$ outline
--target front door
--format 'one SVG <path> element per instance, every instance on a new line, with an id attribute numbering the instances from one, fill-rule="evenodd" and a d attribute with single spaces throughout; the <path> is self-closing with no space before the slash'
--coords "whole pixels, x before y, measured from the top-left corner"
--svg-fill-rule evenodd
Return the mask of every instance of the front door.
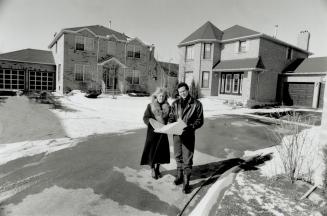
<path id="1" fill-rule="evenodd" d="M 105 67 L 103 73 L 103 79 L 105 83 L 106 89 L 107 90 L 116 90 L 117 88 L 117 83 L 118 81 L 117 76 L 118 76 L 117 72 L 117 68 L 115 67 Z"/>

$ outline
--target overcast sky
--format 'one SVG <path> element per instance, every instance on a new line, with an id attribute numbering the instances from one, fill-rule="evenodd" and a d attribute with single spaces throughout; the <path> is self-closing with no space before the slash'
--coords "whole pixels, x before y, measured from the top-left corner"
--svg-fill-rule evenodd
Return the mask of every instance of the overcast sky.
<path id="1" fill-rule="evenodd" d="M 161 60 L 168 61 L 172 58 L 172 62 L 178 62 L 178 53 L 177 44 L 206 22 L 210 21 L 220 29 L 224 30 L 236 24 L 270 35 L 274 33 L 274 25 L 279 24 L 277 39 L 296 45 L 297 35 L 302 30 L 307 30 L 311 33 L 310 50 L 317 56 L 327 56 L 327 0 L 202 0 L 81 0 L 0 0 L 0 53 L 12 51 L 25 48 L 46 49 L 52 39 L 55 32 L 59 32 L 62 28 L 100 24 L 109 27 L 109 19 L 112 23 L 112 29 L 122 32 L 131 37 L 137 37 L 149 44 L 156 44 L 156 56 Z"/>

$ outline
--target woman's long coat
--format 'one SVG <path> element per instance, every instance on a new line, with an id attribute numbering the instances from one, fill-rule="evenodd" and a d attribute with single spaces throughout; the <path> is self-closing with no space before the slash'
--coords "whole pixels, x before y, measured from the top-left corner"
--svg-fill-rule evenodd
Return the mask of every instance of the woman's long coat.
<path id="1" fill-rule="evenodd" d="M 149 165 L 151 166 L 157 163 L 162 164 L 166 163 L 170 163 L 170 158 L 169 143 L 167 134 L 157 133 L 155 133 L 153 128 L 149 122 L 150 117 L 151 118 L 155 119 L 155 117 L 151 109 L 151 104 L 149 104 L 146 109 L 144 115 L 143 119 L 144 123 L 148 126 L 146 139 L 144 149 L 141 160 L 141 165 Z M 166 124 L 168 120 L 168 115 L 164 120 Z"/>

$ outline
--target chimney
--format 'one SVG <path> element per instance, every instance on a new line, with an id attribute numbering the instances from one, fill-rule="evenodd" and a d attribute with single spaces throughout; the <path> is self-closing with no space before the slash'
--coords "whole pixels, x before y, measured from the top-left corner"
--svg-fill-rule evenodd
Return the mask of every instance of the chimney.
<path id="1" fill-rule="evenodd" d="M 297 39 L 297 45 L 298 47 L 308 51 L 309 49 L 309 47 L 310 33 L 306 30 L 302 31 L 300 31 L 300 32 Z"/>
<path id="2" fill-rule="evenodd" d="M 277 37 L 278 29 L 278 25 L 273 26 L 275 27 L 274 30 L 274 32 L 273 37 L 276 38 Z"/>

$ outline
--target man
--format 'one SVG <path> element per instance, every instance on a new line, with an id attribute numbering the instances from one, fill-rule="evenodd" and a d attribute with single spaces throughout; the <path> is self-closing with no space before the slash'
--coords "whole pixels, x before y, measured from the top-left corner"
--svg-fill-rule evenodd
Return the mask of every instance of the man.
<path id="1" fill-rule="evenodd" d="M 176 185 L 183 183 L 183 193 L 189 193 L 190 191 L 189 183 L 193 162 L 193 158 L 195 143 L 195 130 L 199 128 L 203 125 L 203 108 L 201 103 L 197 100 L 191 97 L 189 93 L 189 86 L 183 82 L 178 84 L 177 89 L 180 97 L 173 102 L 169 116 L 169 122 L 171 123 L 177 121 L 181 119 L 185 122 L 187 126 L 181 135 L 173 135 L 174 147 L 174 152 L 177 165 L 177 175 L 173 183 Z"/>

